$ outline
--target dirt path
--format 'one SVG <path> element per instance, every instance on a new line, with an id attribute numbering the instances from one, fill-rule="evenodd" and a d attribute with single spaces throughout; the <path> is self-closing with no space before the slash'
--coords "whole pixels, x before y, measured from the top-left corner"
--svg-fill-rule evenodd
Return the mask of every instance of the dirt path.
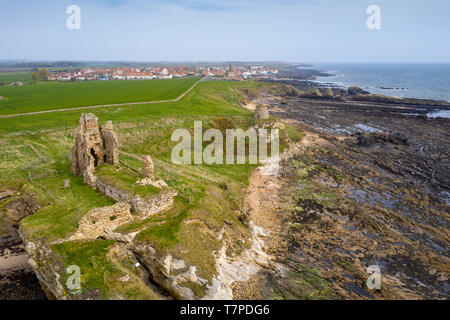
<path id="1" fill-rule="evenodd" d="M 31 115 L 50 113 L 58 112 L 71 111 L 81 110 L 88 109 L 92 109 L 110 107 L 127 106 L 136 105 L 149 104 L 153 104 L 173 102 L 177 102 L 187 95 L 190 91 L 194 89 L 195 87 L 202 79 L 200 79 L 195 83 L 186 91 L 179 96 L 178 98 L 169 100 L 152 101 L 144 102 L 123 103 L 119 104 L 110 104 L 91 106 L 78 107 L 61 109 L 48 110 L 33 112 L 16 114 L 6 115 L 1 115 L 0 118 L 9 118 L 22 116 Z"/>

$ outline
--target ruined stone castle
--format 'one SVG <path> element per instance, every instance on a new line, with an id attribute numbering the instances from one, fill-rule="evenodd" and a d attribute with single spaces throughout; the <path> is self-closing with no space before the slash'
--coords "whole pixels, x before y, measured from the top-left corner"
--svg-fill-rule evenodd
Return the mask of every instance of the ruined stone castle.
<path id="1" fill-rule="evenodd" d="M 96 176 L 94 168 L 106 163 L 119 167 L 118 150 L 118 137 L 114 129 L 111 121 L 107 121 L 103 126 L 99 127 L 98 122 L 98 118 L 92 113 L 83 113 L 80 118 L 78 127 L 75 136 L 75 144 L 71 151 L 71 170 L 74 175 L 82 175 L 85 183 L 94 188 L 106 196 L 120 203 L 128 203 L 132 209 L 143 217 L 161 212 L 173 204 L 173 197 L 177 194 L 162 180 L 155 180 L 153 162 L 151 156 L 147 155 L 143 157 L 144 167 L 142 173 L 142 179 L 138 179 L 137 184 L 144 185 L 151 185 L 162 190 L 157 195 L 151 196 L 152 195 L 142 197 L 126 190 L 122 190 L 116 186 L 110 184 Z"/>
<path id="2" fill-rule="evenodd" d="M 75 144 L 71 151 L 71 170 L 74 175 L 81 175 L 85 176 L 89 173 L 93 173 L 95 167 L 105 163 L 108 163 L 117 166 L 118 164 L 118 138 L 111 121 L 107 121 L 103 126 L 99 127 L 98 123 L 98 119 L 93 113 L 83 113 L 80 118 L 78 127 L 76 131 L 75 140 Z"/>

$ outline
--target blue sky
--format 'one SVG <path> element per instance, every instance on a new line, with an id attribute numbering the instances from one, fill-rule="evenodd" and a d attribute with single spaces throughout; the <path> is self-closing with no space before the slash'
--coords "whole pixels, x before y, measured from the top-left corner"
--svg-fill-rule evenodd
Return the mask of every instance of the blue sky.
<path id="1" fill-rule="evenodd" d="M 279 1 L 259 0 L 114 0 L 0 0 L 0 59 L 87 60 L 176 61 L 270 60 L 300 62 L 450 62 L 450 0 L 283 0 Z M 374 4 L 381 8 L 381 30 L 367 30 L 366 25 L 366 7 Z M 66 26 L 66 8 L 73 4 L 81 7 L 81 30 L 68 30 Z"/>

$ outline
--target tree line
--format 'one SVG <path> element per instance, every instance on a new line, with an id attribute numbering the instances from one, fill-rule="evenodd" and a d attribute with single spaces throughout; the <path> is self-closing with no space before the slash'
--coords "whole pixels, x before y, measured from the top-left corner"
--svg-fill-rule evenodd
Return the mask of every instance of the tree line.
<path id="1" fill-rule="evenodd" d="M 32 80 L 33 84 L 35 84 L 39 81 L 46 81 L 48 78 L 48 70 L 45 68 L 41 68 L 36 72 L 32 72 L 31 75 Z"/>

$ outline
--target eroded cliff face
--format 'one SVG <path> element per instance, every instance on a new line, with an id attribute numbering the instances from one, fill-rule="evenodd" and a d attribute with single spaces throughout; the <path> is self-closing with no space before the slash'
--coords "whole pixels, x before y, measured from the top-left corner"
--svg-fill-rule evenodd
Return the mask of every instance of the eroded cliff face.
<path id="1" fill-rule="evenodd" d="M 42 290 L 38 280 L 28 262 L 28 257 L 23 243 L 17 230 L 18 225 L 22 219 L 33 214 L 39 207 L 33 194 L 21 194 L 16 190 L 10 189 L 0 191 L 0 300 L 43 300 L 47 298 Z"/>
<path id="2" fill-rule="evenodd" d="M 25 249 L 29 257 L 28 261 L 36 275 L 40 283 L 42 288 L 48 297 L 60 300 L 66 300 L 70 298 L 70 295 L 66 286 L 62 280 L 63 269 L 54 263 L 54 257 L 55 255 L 50 248 L 45 240 L 27 240 L 30 238 L 21 230 L 20 235 L 25 246 Z"/>
<path id="3" fill-rule="evenodd" d="M 250 223 L 251 235 L 249 241 L 249 248 L 245 249 L 241 254 L 232 257 L 227 255 L 228 244 L 226 242 L 219 251 L 215 253 L 215 266 L 216 272 L 211 279 L 207 279 L 200 277 L 198 271 L 201 266 L 187 265 L 182 258 L 176 258 L 170 253 L 154 249 L 148 242 L 136 240 L 130 246 L 131 250 L 135 253 L 139 260 L 149 271 L 153 280 L 160 285 L 175 298 L 180 299 L 196 300 L 201 299 L 207 300 L 212 299 L 232 300 L 236 297 L 233 291 L 233 284 L 238 281 L 248 281 L 259 272 L 264 269 L 278 269 L 282 267 L 274 262 L 272 257 L 264 251 L 265 241 L 269 235 L 264 229 Z"/>
<path id="4" fill-rule="evenodd" d="M 251 225 L 251 236 L 249 248 L 243 251 L 240 255 L 232 257 L 227 255 L 227 243 L 222 248 L 215 256 L 216 273 L 209 280 L 201 277 L 199 271 L 202 267 L 186 263 L 183 257 L 177 258 L 170 251 L 154 249 L 148 242 L 133 238 L 135 234 L 125 234 L 113 231 L 129 214 L 129 207 L 121 202 L 114 206 L 115 210 L 109 210 L 105 208 L 94 209 L 81 220 L 79 230 L 67 240 L 60 240 L 50 243 L 42 239 L 31 239 L 22 229 L 21 233 L 29 258 L 29 262 L 48 296 L 59 300 L 74 299 L 99 299 L 99 295 L 84 295 L 80 296 L 68 289 L 66 271 L 60 261 L 56 252 L 52 250 L 52 245 L 67 241 L 83 241 L 100 237 L 116 241 L 116 251 L 124 252 L 138 261 L 137 265 L 142 264 L 144 271 L 146 285 L 153 290 L 155 283 L 164 294 L 162 298 L 188 299 L 224 299 L 228 300 L 234 298 L 233 283 L 237 281 L 247 281 L 263 269 L 278 269 L 282 267 L 273 262 L 271 256 L 264 252 L 264 243 L 269 235 L 263 228 Z M 110 221 L 110 214 L 117 214 L 117 221 Z M 121 278 L 130 279 L 129 273 Z M 112 296 L 107 298 L 117 299 Z"/>

